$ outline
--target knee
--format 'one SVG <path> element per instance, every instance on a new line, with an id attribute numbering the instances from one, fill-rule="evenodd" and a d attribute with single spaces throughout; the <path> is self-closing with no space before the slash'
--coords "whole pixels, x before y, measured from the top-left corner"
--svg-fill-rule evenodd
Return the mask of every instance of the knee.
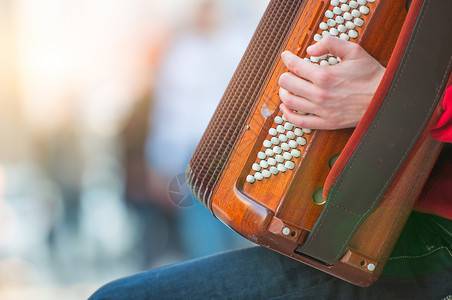
<path id="1" fill-rule="evenodd" d="M 98 300 L 131 299 L 149 299 L 147 294 L 151 285 L 147 283 L 147 279 L 145 275 L 140 273 L 129 277 L 122 278 L 108 283 L 103 286 L 96 291 L 88 300 Z"/>
<path id="2" fill-rule="evenodd" d="M 121 297 L 122 293 L 122 289 L 121 286 L 122 285 L 117 282 L 121 280 L 117 280 L 106 284 L 98 289 L 94 294 L 89 297 L 89 300 L 95 300 L 120 299 L 127 299 L 123 297 Z"/>

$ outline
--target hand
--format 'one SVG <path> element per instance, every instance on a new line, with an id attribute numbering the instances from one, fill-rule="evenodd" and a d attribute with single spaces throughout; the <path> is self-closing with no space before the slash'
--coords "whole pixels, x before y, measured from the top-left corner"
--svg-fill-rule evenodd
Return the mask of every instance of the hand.
<path id="1" fill-rule="evenodd" d="M 383 66 L 366 52 L 362 47 L 357 44 L 345 41 L 338 38 L 327 36 L 314 45 L 307 48 L 308 54 L 312 56 L 321 56 L 327 54 L 331 54 L 342 59 L 338 64 L 330 66 L 320 66 L 304 60 L 288 51 L 282 52 L 282 60 L 289 71 L 281 75 L 279 81 L 280 88 L 279 95 L 282 103 L 280 108 L 287 120 L 299 127 L 314 129 L 336 129 L 354 127 L 358 124 L 365 112 L 380 82 L 385 70 Z M 308 113 L 306 115 L 301 115 L 293 111 Z"/>

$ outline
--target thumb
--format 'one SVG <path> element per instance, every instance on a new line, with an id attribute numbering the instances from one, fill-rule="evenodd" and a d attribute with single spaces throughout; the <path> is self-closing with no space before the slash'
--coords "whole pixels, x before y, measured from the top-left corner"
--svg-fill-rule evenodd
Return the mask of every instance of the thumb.
<path id="1" fill-rule="evenodd" d="M 357 44 L 343 40 L 339 38 L 330 36 L 324 36 L 320 41 L 313 45 L 307 48 L 307 53 L 312 56 L 321 56 L 327 54 L 331 54 L 338 57 L 342 59 L 351 52 L 354 48 L 358 46 Z"/>

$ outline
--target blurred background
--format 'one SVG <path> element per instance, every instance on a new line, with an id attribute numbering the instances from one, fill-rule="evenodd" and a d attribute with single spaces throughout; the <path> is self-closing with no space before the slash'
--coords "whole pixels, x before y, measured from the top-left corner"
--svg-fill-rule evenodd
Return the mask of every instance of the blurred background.
<path id="1" fill-rule="evenodd" d="M 267 0 L 36 0 L 0 0 L 0 299 L 85 299 L 101 286 L 109 281 L 141 271 L 227 250 L 249 246 L 249 243 L 211 217 L 209 212 L 188 193 L 183 174 L 188 161 L 227 85 L 267 5 Z"/>

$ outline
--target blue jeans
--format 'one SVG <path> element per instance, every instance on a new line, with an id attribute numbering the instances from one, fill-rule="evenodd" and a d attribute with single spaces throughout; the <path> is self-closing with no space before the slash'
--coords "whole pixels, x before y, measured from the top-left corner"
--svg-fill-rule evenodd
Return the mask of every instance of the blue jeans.
<path id="1" fill-rule="evenodd" d="M 380 279 L 373 286 L 366 288 L 358 287 L 262 247 L 254 247 L 224 253 L 141 273 L 111 282 L 97 291 L 90 299 L 442 299 L 452 294 L 452 221 L 430 215 L 413 212 Z"/>

